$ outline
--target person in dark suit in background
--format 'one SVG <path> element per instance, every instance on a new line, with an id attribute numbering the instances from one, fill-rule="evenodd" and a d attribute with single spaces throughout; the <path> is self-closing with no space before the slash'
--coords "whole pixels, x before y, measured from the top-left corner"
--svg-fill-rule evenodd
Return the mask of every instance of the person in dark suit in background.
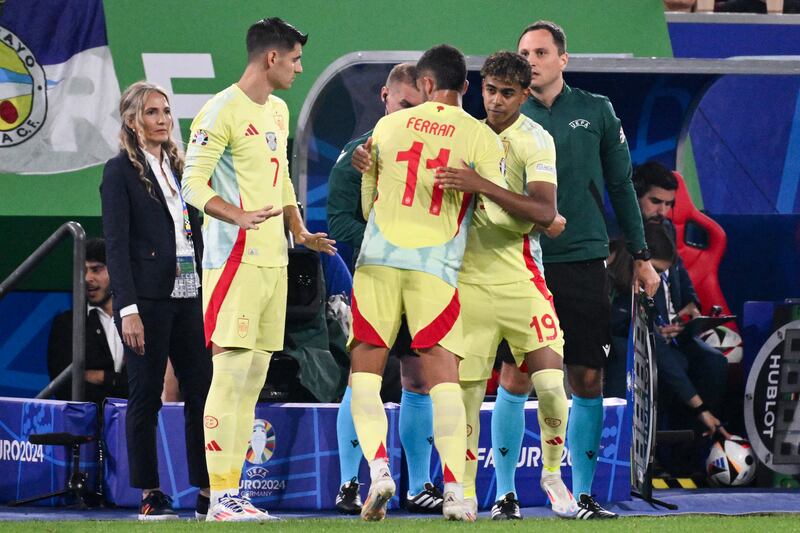
<path id="1" fill-rule="evenodd" d="M 180 183 L 184 157 L 171 137 L 173 124 L 166 92 L 155 85 L 143 81 L 132 84 L 122 95 L 120 105 L 122 124 L 120 136 L 121 152 L 105 164 L 101 188 L 103 224 L 108 253 L 108 268 L 113 291 L 115 320 L 125 345 L 129 382 L 129 399 L 126 421 L 126 433 L 131 487 L 143 489 L 139 520 L 177 519 L 170 500 L 159 488 L 156 443 L 156 431 L 167 358 L 171 360 L 184 402 L 187 459 L 190 484 L 201 488 L 195 513 L 204 519 L 207 511 L 209 482 L 205 458 L 203 427 L 203 412 L 212 374 L 211 358 L 205 346 L 200 290 L 200 273 L 202 245 L 198 212 L 183 201 Z"/>
<path id="2" fill-rule="evenodd" d="M 108 397 L 127 398 L 128 390 L 122 341 L 113 323 L 111 291 L 106 263 L 106 253 L 104 240 L 95 238 L 85 242 L 85 251 L 87 315 L 85 326 L 85 400 L 100 404 Z M 47 360 L 50 379 L 55 379 L 72 361 L 72 310 L 56 315 L 51 326 L 49 339 Z M 53 393 L 55 398 L 61 400 L 71 400 L 71 381 L 67 381 Z"/>
<path id="3" fill-rule="evenodd" d="M 652 253 L 652 264 L 661 277 L 661 285 L 653 298 L 655 323 L 653 348 L 658 372 L 658 419 L 662 429 L 694 429 L 707 435 L 719 434 L 726 439 L 731 437 L 715 414 L 720 411 L 727 381 L 727 361 L 723 355 L 697 337 L 677 337 L 683 326 L 677 327 L 674 318 L 681 316 L 674 311 L 684 309 L 688 303 L 685 299 L 688 293 L 681 284 L 681 277 L 676 267 L 677 251 L 668 227 L 656 220 L 644 224 L 646 241 Z M 631 316 L 632 256 L 625 250 L 623 240 L 617 240 L 612 245 L 609 267 L 609 273 L 613 287 L 611 328 L 613 351 L 620 364 L 613 367 L 618 369 L 615 381 L 620 385 L 608 388 L 617 390 L 623 396 L 624 366 Z M 701 468 L 705 447 L 701 441 L 696 441 L 685 454 L 660 454 L 662 465 L 675 474 L 691 473 L 693 468 Z M 691 468 L 688 472 L 682 472 L 685 467 Z"/>

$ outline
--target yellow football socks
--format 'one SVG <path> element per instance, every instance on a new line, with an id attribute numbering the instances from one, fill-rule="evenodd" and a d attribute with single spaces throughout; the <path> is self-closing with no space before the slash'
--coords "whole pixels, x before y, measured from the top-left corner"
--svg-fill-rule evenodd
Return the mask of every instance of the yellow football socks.
<path id="1" fill-rule="evenodd" d="M 242 414 L 240 407 L 244 389 L 242 385 L 246 380 L 255 353 L 251 350 L 237 349 L 224 352 L 213 356 L 213 378 L 206 401 L 204 413 L 204 429 L 206 448 L 206 458 L 212 494 L 238 491 L 239 475 L 233 476 L 232 466 L 238 459 L 240 468 L 243 457 L 234 456 L 241 447 L 236 445 L 236 432 L 239 418 Z"/>
<path id="2" fill-rule="evenodd" d="M 461 483 L 464 477 L 465 461 L 467 448 L 466 439 L 466 417 L 461 388 L 457 383 L 444 382 L 435 386 L 429 391 L 433 407 L 434 441 L 440 456 L 442 464 L 444 483 Z"/>
<path id="3" fill-rule="evenodd" d="M 564 374 L 562 370 L 556 369 L 545 369 L 533 374 L 532 380 L 539 403 L 538 414 L 541 436 L 543 464 L 545 470 L 552 472 L 558 472 L 560 468 L 566 435 L 568 413 L 567 400 L 563 384 Z"/>
<path id="4" fill-rule="evenodd" d="M 387 419 L 380 396 L 382 377 L 378 375 L 366 372 L 351 373 L 351 412 L 358 439 L 365 457 L 369 463 L 376 460 L 389 460 L 385 444 L 388 428 Z"/>
<path id="5" fill-rule="evenodd" d="M 477 459 L 480 428 L 480 408 L 485 396 L 486 385 L 485 381 L 464 381 L 460 382 L 462 397 L 465 409 L 467 429 L 467 447 L 465 469 L 463 478 L 464 498 L 476 499 L 476 489 L 475 484 L 478 465 Z"/>
<path id="6" fill-rule="evenodd" d="M 235 481 L 236 486 L 238 487 L 244 460 L 246 456 L 250 440 L 254 430 L 255 408 L 260 393 L 266 380 L 271 356 L 270 352 L 255 350 L 249 370 L 241 388 L 242 394 L 238 410 L 237 422 L 234 440 L 235 444 L 232 459 L 230 475 Z"/>

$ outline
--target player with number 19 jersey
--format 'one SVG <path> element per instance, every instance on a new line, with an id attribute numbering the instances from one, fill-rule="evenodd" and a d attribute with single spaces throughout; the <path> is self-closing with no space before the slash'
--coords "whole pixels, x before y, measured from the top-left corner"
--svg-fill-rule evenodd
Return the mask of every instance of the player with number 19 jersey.
<path id="1" fill-rule="evenodd" d="M 446 337 L 460 337 L 460 332 L 452 333 L 461 311 L 456 286 L 474 206 L 473 195 L 434 187 L 434 172 L 438 167 L 470 165 L 482 176 L 505 188 L 503 149 L 497 136 L 484 124 L 471 116 L 460 107 L 433 102 L 426 102 L 414 108 L 398 111 L 381 119 L 373 131 L 373 168 L 362 178 L 362 204 L 367 224 L 354 278 L 352 338 L 378 346 L 392 346 L 401 315 L 405 313 L 412 336 L 412 348 L 428 348 L 438 343 L 456 354 L 461 349 L 442 341 Z M 486 202 L 490 219 L 505 213 L 496 204 Z"/>
<path id="2" fill-rule="evenodd" d="M 550 293 L 545 282 L 538 231 L 531 231 L 533 224 L 520 220 L 517 228 L 502 227 L 492 223 L 479 202 L 469 233 L 467 248 L 459 278 L 462 293 L 464 333 L 464 360 L 459 369 L 462 381 L 481 381 L 490 378 L 499 342 L 507 339 L 518 367 L 522 362 L 526 353 L 548 346 L 563 356 L 563 337 Z M 509 190 L 525 195 L 528 183 L 536 182 L 557 183 L 555 146 L 552 137 L 541 126 L 521 114 L 515 122 L 498 135 L 506 151 L 506 178 Z"/>

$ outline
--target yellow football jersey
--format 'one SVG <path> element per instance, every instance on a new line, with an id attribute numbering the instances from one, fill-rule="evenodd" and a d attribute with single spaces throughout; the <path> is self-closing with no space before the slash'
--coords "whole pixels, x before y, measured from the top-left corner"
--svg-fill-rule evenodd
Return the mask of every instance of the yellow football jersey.
<path id="1" fill-rule="evenodd" d="M 287 148 L 289 115 L 285 101 L 271 94 L 264 106 L 253 102 L 235 83 L 216 95 L 204 105 L 191 125 L 191 137 L 187 148 L 182 190 L 186 202 L 201 210 L 211 198 L 218 195 L 226 201 L 247 211 L 257 210 L 266 206 L 281 207 L 296 205 L 295 193 L 288 171 Z M 246 230 L 207 215 L 203 226 L 204 248 L 203 267 L 208 268 L 219 268 L 228 260 L 263 266 L 277 267 L 287 265 L 288 259 L 283 216 L 273 217 L 260 224 L 257 230 Z"/>
<path id="2" fill-rule="evenodd" d="M 479 201 L 470 229 L 459 281 L 472 284 L 506 284 L 531 278 L 534 265 L 543 273 L 539 232 L 531 232 L 532 224 L 521 221 L 516 231 L 494 224 L 487 213 L 485 202 Z M 527 183 L 537 181 L 557 184 L 555 146 L 551 135 L 539 125 L 523 114 L 499 136 L 505 151 L 506 167 L 506 180 L 510 191 L 527 195 Z"/>
<path id="3" fill-rule="evenodd" d="M 428 272 L 455 286 L 474 205 L 472 195 L 434 187 L 434 169 L 445 166 L 459 167 L 465 162 L 486 178 L 505 188 L 503 150 L 498 138 L 489 128 L 459 107 L 433 102 L 427 102 L 414 108 L 398 111 L 381 119 L 373 131 L 373 169 L 362 177 L 362 204 L 367 224 L 357 266 L 369 264 Z"/>

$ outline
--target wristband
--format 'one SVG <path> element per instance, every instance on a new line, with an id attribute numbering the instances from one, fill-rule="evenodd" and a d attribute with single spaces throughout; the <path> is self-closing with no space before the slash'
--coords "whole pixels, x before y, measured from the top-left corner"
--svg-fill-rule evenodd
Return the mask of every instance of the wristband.
<path id="1" fill-rule="evenodd" d="M 709 411 L 709 409 L 702 403 L 701 404 L 693 408 L 692 408 L 695 415 L 695 416 L 699 416 L 704 412 Z"/>
<path id="2" fill-rule="evenodd" d="M 635 260 L 648 261 L 652 258 L 651 253 L 648 248 L 644 248 L 637 251 L 632 254 L 632 255 Z"/>

